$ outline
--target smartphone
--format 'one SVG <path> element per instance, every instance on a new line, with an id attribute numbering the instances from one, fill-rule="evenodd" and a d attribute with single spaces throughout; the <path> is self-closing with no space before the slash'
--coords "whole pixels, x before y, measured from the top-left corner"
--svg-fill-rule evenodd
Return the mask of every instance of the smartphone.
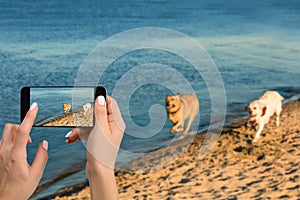
<path id="1" fill-rule="evenodd" d="M 20 108 L 21 108 L 20 115 L 21 123 L 25 117 L 28 110 L 33 102 L 37 102 L 39 110 L 33 126 L 36 127 L 73 127 L 71 128 L 77 127 L 81 128 L 86 127 L 93 127 L 95 123 L 94 108 L 94 101 L 98 96 L 102 95 L 106 100 L 106 89 L 101 86 L 26 86 L 21 89 L 21 93 Z"/>

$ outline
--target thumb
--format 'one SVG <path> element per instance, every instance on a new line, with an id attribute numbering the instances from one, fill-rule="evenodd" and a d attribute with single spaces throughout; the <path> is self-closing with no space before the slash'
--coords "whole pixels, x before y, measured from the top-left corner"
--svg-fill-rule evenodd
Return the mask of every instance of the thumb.
<path id="1" fill-rule="evenodd" d="M 48 147 L 48 142 L 44 140 L 39 146 L 36 153 L 33 163 L 31 167 L 31 173 L 32 177 L 36 178 L 36 181 L 40 181 L 41 178 L 43 174 L 48 158 L 48 151 L 47 153 Z"/>
<path id="2" fill-rule="evenodd" d="M 107 111 L 106 102 L 104 96 L 98 96 L 95 102 L 95 114 L 96 122 L 95 126 L 96 130 L 105 130 L 109 130 L 108 123 L 107 115 Z M 105 132 L 107 131 L 103 131 Z"/>

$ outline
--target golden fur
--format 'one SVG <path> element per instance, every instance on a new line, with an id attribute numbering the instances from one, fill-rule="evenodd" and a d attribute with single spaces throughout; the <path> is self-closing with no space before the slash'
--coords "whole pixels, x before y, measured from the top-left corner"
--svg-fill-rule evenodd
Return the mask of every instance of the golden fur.
<path id="1" fill-rule="evenodd" d="M 168 117 L 173 124 L 173 126 L 170 130 L 170 133 L 179 132 L 179 131 L 183 131 L 182 136 L 183 134 L 183 136 L 187 134 L 193 121 L 197 115 L 199 110 L 199 102 L 195 94 L 180 95 L 178 94 L 175 96 L 166 96 L 166 108 L 168 115 Z M 187 126 L 184 130 L 184 124 L 187 119 L 189 119 L 189 121 Z"/>
<path id="2" fill-rule="evenodd" d="M 69 103 L 65 103 L 67 104 L 63 104 L 63 108 L 64 112 L 65 113 L 69 112 L 71 108 L 71 104 Z"/>

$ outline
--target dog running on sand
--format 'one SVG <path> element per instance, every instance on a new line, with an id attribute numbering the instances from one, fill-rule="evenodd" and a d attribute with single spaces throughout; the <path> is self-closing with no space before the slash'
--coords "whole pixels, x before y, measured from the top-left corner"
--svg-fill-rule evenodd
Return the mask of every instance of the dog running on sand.
<path id="1" fill-rule="evenodd" d="M 253 142 L 255 142 L 258 140 L 263 129 L 265 124 L 269 122 L 271 116 L 272 116 L 276 113 L 277 118 L 276 119 L 276 126 L 278 127 L 280 123 L 280 114 L 282 110 L 282 102 L 284 99 L 278 92 L 274 91 L 266 91 L 260 99 L 251 102 L 247 108 L 247 111 L 249 116 L 248 123 L 247 125 L 251 127 L 255 127 L 257 131 L 254 139 Z"/>
<path id="2" fill-rule="evenodd" d="M 83 105 L 84 115 L 86 115 L 86 113 L 89 109 L 93 108 L 92 107 L 91 103 L 87 103 Z"/>
<path id="3" fill-rule="evenodd" d="M 170 133 L 179 132 L 179 131 L 183 131 L 182 136 L 185 136 L 188 132 L 193 121 L 198 113 L 199 109 L 199 102 L 195 94 L 191 94 L 183 95 L 178 94 L 175 96 L 166 96 L 166 110 L 169 118 L 173 125 L 174 126 L 170 129 Z M 187 127 L 184 130 L 184 124 L 187 119 L 189 119 Z"/>

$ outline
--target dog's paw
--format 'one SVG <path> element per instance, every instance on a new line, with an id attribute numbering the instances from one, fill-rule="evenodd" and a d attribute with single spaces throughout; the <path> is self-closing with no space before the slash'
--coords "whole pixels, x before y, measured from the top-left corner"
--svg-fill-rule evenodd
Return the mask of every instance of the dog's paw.
<path id="1" fill-rule="evenodd" d="M 182 134 L 177 138 L 180 140 L 184 139 L 185 137 L 186 136 Z"/>
<path id="2" fill-rule="evenodd" d="M 182 134 L 182 136 L 186 136 L 188 132 L 186 131 L 185 130 Z"/>
<path id="3" fill-rule="evenodd" d="M 172 128 L 168 131 L 172 134 L 176 132 L 176 129 Z"/>

